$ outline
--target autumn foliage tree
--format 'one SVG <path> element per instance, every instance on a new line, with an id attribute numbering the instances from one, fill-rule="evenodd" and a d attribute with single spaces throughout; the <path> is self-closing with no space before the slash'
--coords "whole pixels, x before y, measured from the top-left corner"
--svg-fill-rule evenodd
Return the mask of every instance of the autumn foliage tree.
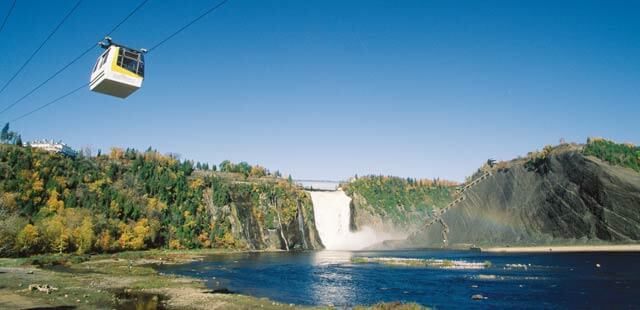
<path id="1" fill-rule="evenodd" d="M 233 178 L 263 177 L 271 175 L 266 168 L 245 163 L 222 162 L 219 167 L 226 173 L 215 172 L 200 165 L 198 170 L 193 161 L 179 160 L 177 156 L 168 156 L 151 149 L 142 152 L 131 149 L 112 148 L 108 155 L 68 157 L 25 147 L 10 145 L 0 145 L 0 224 L 8 226 L 0 229 L 0 233 L 6 232 L 7 239 L 0 235 L 0 241 L 7 240 L 0 248 L 0 255 L 5 256 L 44 253 L 84 253 L 147 249 L 159 247 L 178 248 L 221 247 L 241 248 L 246 245 L 234 237 L 228 218 L 212 216 L 236 200 L 246 200 L 258 206 L 269 203 L 268 194 L 278 193 L 282 216 L 291 221 L 297 209 L 297 204 L 285 197 L 298 190 L 284 181 L 261 184 L 236 184 Z M 274 217 L 268 215 L 270 208 L 254 210 L 256 218 L 265 221 Z"/>

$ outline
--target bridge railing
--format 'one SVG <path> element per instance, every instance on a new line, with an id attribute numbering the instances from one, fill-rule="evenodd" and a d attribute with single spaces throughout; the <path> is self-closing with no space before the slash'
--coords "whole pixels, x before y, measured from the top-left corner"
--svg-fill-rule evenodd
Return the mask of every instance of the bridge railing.
<path id="1" fill-rule="evenodd" d="M 294 180 L 295 183 L 301 186 L 306 190 L 317 191 L 336 191 L 343 182 L 342 181 L 320 180 L 310 180 L 306 179 L 304 180 Z"/>

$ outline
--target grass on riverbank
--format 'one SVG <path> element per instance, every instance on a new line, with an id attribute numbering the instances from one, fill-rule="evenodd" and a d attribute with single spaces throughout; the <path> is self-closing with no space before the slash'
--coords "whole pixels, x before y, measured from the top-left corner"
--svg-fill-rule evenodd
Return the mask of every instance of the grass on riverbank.
<path id="1" fill-rule="evenodd" d="M 124 252 L 111 255 L 96 255 L 91 257 L 68 255 L 43 255 L 25 258 L 10 258 L 0 259 L 0 308 L 19 308 L 71 306 L 81 309 L 108 309 L 126 307 L 152 306 L 162 302 L 164 307 L 173 308 L 203 309 L 218 308 L 248 308 L 281 309 L 286 306 L 269 300 L 234 294 L 211 294 L 203 281 L 191 278 L 159 274 L 151 264 L 166 264 L 183 263 L 198 259 L 205 255 L 231 251 L 207 250 L 173 251 L 153 250 L 151 251 Z M 46 284 L 59 289 L 48 294 L 27 289 L 32 284 Z M 40 263 L 42 268 L 32 263 Z"/>

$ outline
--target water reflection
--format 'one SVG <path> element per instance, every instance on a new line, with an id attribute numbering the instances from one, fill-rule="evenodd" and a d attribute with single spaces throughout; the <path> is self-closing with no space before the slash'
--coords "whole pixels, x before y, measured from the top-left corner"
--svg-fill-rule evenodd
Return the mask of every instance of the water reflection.
<path id="1" fill-rule="evenodd" d="M 351 273 L 347 272 L 348 266 L 343 266 L 350 263 L 353 253 L 346 251 L 320 251 L 314 253 L 312 263 L 317 266 L 312 275 L 313 279 L 309 291 L 316 304 L 327 305 L 347 305 L 352 301 L 357 289 L 355 281 L 353 281 Z"/>

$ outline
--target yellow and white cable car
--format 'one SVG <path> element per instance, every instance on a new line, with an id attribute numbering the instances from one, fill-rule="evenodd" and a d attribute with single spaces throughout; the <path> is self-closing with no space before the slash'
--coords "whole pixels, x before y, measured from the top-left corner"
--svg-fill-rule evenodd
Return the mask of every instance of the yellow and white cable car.
<path id="1" fill-rule="evenodd" d="M 90 85 L 90 90 L 121 98 L 126 98 L 141 87 L 144 76 L 144 59 L 145 49 L 138 50 L 126 47 L 112 42 L 111 37 L 106 37 L 104 41 L 98 44 L 107 50 L 98 58 L 91 74 Z"/>

